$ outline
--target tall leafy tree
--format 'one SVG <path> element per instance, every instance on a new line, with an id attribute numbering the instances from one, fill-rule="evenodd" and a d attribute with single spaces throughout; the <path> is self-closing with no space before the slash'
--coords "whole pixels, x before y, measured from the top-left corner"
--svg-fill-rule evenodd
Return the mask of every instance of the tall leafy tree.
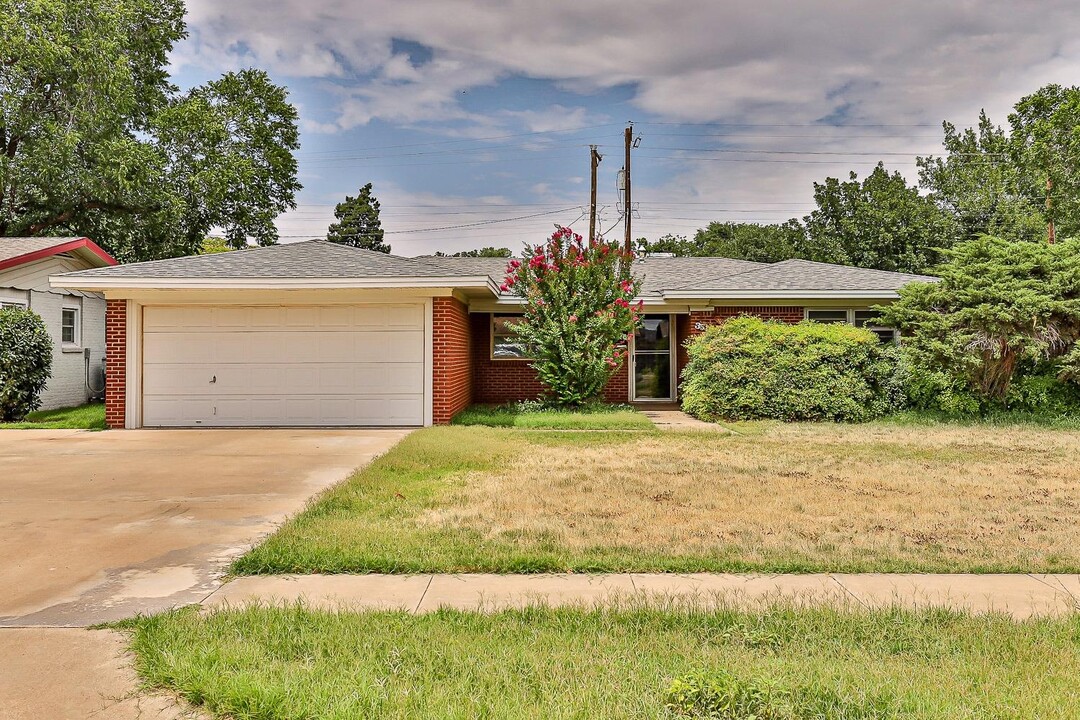
<path id="1" fill-rule="evenodd" d="M 383 242 L 384 232 L 381 226 L 380 213 L 380 203 L 372 193 L 372 183 L 367 183 L 359 191 L 356 197 L 347 196 L 343 202 L 337 204 L 334 213 L 337 221 L 329 226 L 326 239 L 333 242 L 390 254 L 391 246 Z"/>
<path id="2" fill-rule="evenodd" d="M 1010 116 L 1012 157 L 1015 164 L 1025 170 L 1029 182 L 1033 182 L 1032 195 L 1045 197 L 1044 213 L 1052 231 L 1068 236 L 1080 235 L 1080 87 L 1063 87 L 1052 83 L 1021 99 Z"/>
<path id="3" fill-rule="evenodd" d="M 931 199 L 957 220 L 959 236 L 963 239 L 973 239 L 985 234 L 1025 240 L 1040 240 L 1045 234 L 1044 204 L 1037 190 L 1037 181 L 1023 164 L 1016 163 L 1011 135 L 992 123 L 984 111 L 980 113 L 977 126 L 960 131 L 951 123 L 943 122 L 945 155 L 917 158 L 921 187 L 929 191 Z"/>
<path id="4" fill-rule="evenodd" d="M 435 254 L 436 257 L 459 257 L 482 258 L 508 258 L 512 257 L 512 251 L 508 248 L 499 248 L 488 246 L 482 248 L 471 250 L 457 252 L 449 254 L 438 251 Z"/>
<path id="5" fill-rule="evenodd" d="M 167 69 L 169 52 L 186 34 L 183 0 L 19 0 L 0 9 L 0 235 L 78 234 L 91 236 L 120 259 L 132 261 L 195 253 L 212 229 L 237 248 L 252 240 L 262 245 L 276 242 L 275 216 L 295 205 L 296 181 L 297 115 L 284 89 L 273 84 L 265 72 L 244 69 L 183 93 L 171 83 Z"/>
<path id="6" fill-rule="evenodd" d="M 798 220 L 793 219 L 781 224 L 767 224 L 723 222 L 715 221 L 697 232 L 692 239 L 676 235 L 666 235 L 653 242 L 640 239 L 637 244 L 639 251 L 645 253 L 671 253 L 677 256 L 724 257 L 761 262 L 774 262 L 799 257 L 805 244 L 805 232 Z"/>
<path id="7" fill-rule="evenodd" d="M 817 208 L 804 218 L 807 235 L 804 257 L 811 260 L 900 272 L 922 272 L 939 263 L 939 248 L 952 246 L 957 231 L 954 218 L 930 199 L 920 194 L 917 188 L 909 186 L 900 172 L 889 173 L 880 162 L 872 173 L 860 181 L 853 171 L 846 182 L 831 177 L 813 186 Z"/>

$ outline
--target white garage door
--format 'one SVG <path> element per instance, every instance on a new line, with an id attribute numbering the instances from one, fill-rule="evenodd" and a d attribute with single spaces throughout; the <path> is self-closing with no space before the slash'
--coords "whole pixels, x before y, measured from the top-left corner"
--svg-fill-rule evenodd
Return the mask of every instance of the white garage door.
<path id="1" fill-rule="evenodd" d="M 382 305 L 288 306 L 145 306 L 143 312 L 143 426 L 318 426 L 341 425 L 423 425 L 424 416 L 424 304 Z"/>

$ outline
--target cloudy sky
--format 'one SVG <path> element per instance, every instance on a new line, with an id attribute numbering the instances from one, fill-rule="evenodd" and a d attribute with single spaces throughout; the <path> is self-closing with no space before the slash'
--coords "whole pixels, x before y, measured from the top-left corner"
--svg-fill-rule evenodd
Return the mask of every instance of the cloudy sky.
<path id="1" fill-rule="evenodd" d="M 394 253 L 412 255 L 493 245 L 515 248 L 545 236 L 556 222 L 587 228 L 589 144 L 598 144 L 605 157 L 600 167 L 601 227 L 620 235 L 615 176 L 622 163 L 622 130 L 632 120 L 641 141 L 633 156 L 634 237 L 692 233 L 711 220 L 775 222 L 805 214 L 812 206 L 812 182 L 856 170 L 862 175 L 879 160 L 914 179 L 914 156 L 939 151 L 942 119 L 969 126 L 983 107 L 1001 124 L 1015 100 L 1049 82 L 1080 83 L 1080 4 L 1073 0 L 798 0 L 630 0 L 228 0 L 188 0 L 189 39 L 176 48 L 172 60 L 178 82 L 187 86 L 246 65 L 264 68 L 289 89 L 302 123 L 299 207 L 278 220 L 283 242 L 323 236 L 335 203 L 372 181 Z"/>

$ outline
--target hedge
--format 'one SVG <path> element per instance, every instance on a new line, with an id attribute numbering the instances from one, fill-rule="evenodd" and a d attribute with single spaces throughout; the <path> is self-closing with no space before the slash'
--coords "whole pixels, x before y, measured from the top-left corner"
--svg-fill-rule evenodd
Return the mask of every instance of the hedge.
<path id="1" fill-rule="evenodd" d="M 810 321 L 792 325 L 743 316 L 710 328 L 687 343 L 689 362 L 682 375 L 683 409 L 704 421 L 753 419 L 867 421 L 892 411 L 902 404 L 903 392 L 898 376 L 895 346 L 883 345 L 873 332 L 843 324 L 821 324 Z"/>

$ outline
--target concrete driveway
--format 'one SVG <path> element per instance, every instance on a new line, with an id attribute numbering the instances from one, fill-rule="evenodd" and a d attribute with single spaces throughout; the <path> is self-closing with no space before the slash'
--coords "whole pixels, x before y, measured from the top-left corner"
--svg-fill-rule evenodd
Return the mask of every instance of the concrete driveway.
<path id="1" fill-rule="evenodd" d="M 0 430 L 0 589 L 0 626 L 85 626 L 199 601 L 216 588 L 227 564 L 305 504 L 306 500 L 388 449 L 407 434 L 408 430 L 138 430 L 105 432 Z"/>
<path id="2" fill-rule="evenodd" d="M 0 430 L 0 719 L 100 717 L 116 720 L 199 718 L 206 716 L 169 695 L 141 693 L 123 635 L 113 631 L 57 628 L 83 626 L 199 601 L 218 587 L 227 563 L 304 506 L 307 499 L 393 446 L 408 430 L 206 430 L 89 432 Z"/>

